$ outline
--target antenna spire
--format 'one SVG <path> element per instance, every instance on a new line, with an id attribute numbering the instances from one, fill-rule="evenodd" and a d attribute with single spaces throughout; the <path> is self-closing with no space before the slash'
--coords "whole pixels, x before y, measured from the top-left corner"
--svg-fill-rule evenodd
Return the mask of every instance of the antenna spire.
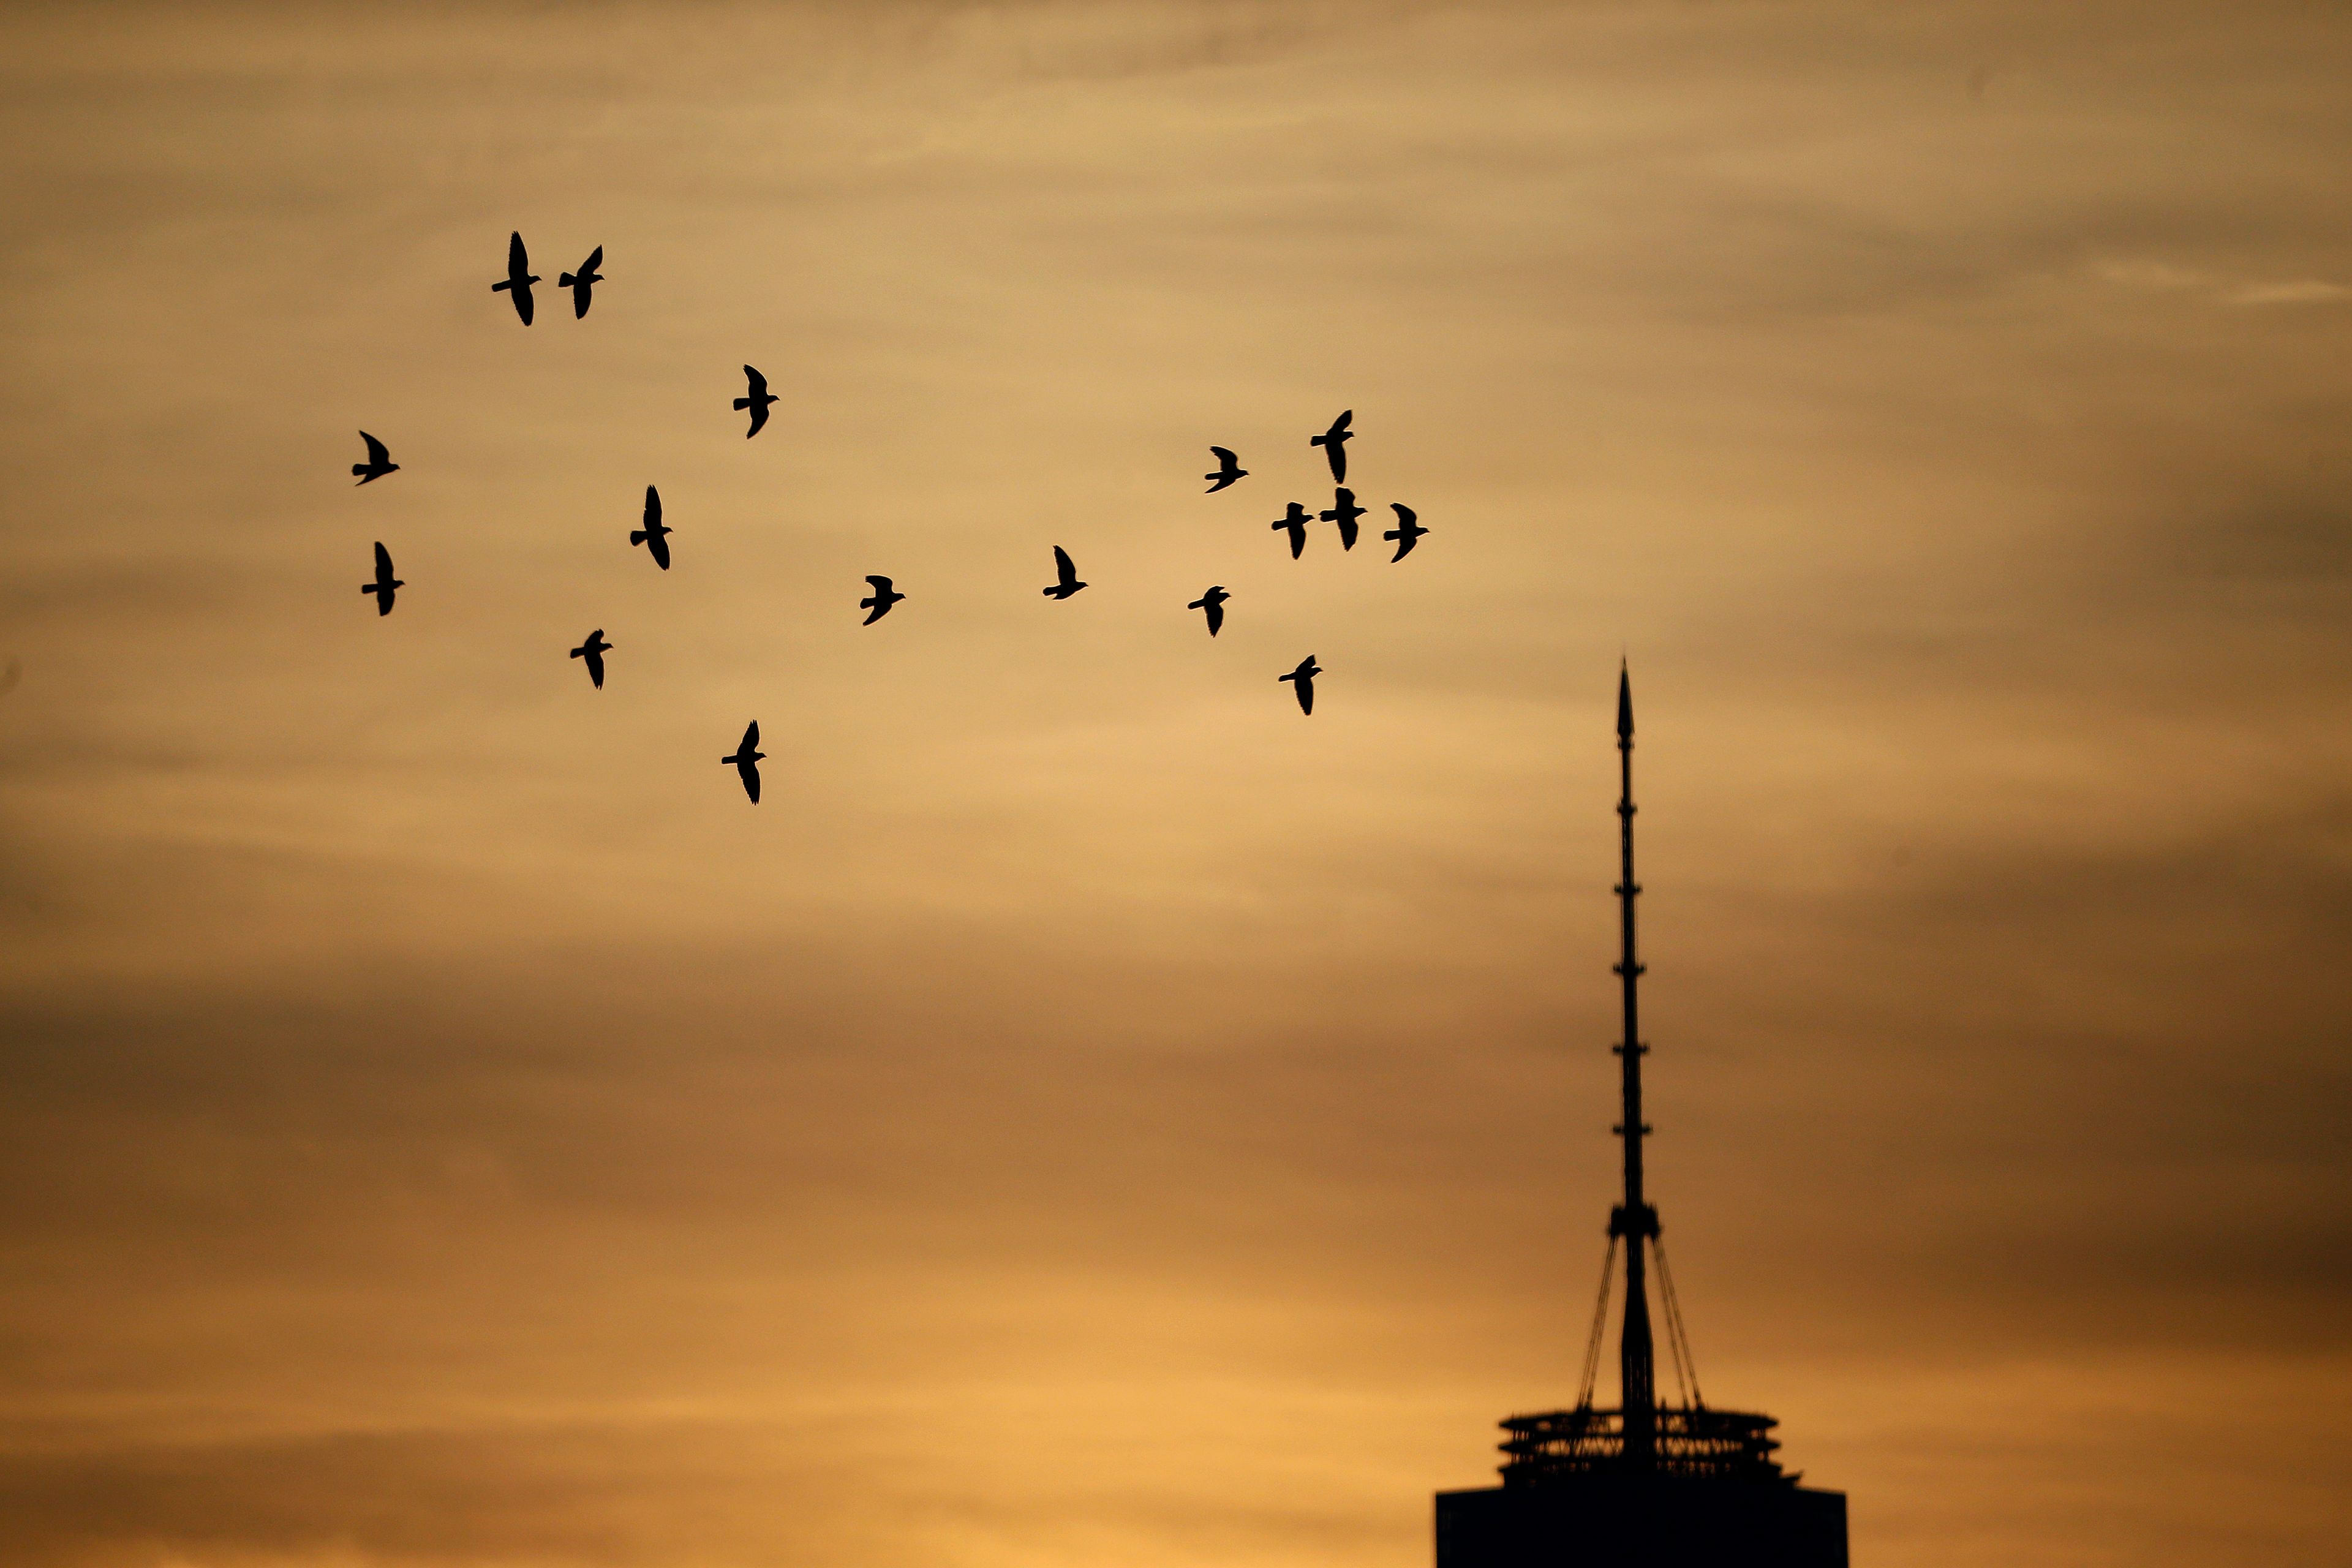
<path id="1" fill-rule="evenodd" d="M 1614 1130 L 1623 1142 L 1623 1200 L 1612 1213 L 1610 1234 L 1625 1241 L 1626 1298 L 1620 1345 L 1621 1405 L 1625 1459 L 1640 1468 L 1654 1461 L 1655 1449 L 1654 1358 L 1647 1299 L 1646 1252 L 1661 1231 L 1655 1209 L 1644 1200 L 1643 1142 L 1651 1130 L 1642 1121 L 1641 1058 L 1648 1049 L 1641 1041 L 1638 1022 L 1638 978 L 1643 971 L 1636 957 L 1635 900 L 1641 889 L 1634 877 L 1632 763 L 1633 725 L 1629 671 L 1622 660 L 1617 729 L 1621 763 L 1621 879 L 1615 889 L 1621 904 L 1621 961 L 1613 967 L 1622 984 L 1622 1040 L 1613 1048 L 1622 1059 L 1622 1121 Z"/>

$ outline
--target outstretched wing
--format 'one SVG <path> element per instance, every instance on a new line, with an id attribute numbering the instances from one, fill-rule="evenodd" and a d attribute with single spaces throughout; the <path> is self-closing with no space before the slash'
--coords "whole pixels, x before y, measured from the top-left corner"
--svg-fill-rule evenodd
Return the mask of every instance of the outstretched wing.
<path id="1" fill-rule="evenodd" d="M 755 720 L 748 725 L 739 749 L 740 753 L 757 750 L 760 733 L 759 722 Z"/>
<path id="2" fill-rule="evenodd" d="M 748 382 L 749 395 L 755 404 L 768 394 L 768 381 L 760 371 L 747 364 L 743 367 Z"/>
<path id="3" fill-rule="evenodd" d="M 761 786 L 761 777 L 756 763 L 746 761 L 737 764 L 740 776 L 751 802 L 755 805 L 760 801 Z"/>
<path id="4" fill-rule="evenodd" d="M 510 278 L 520 279 L 528 274 L 528 252 L 518 230 L 510 234 L 508 266 Z"/>
<path id="5" fill-rule="evenodd" d="M 532 323 L 535 312 L 535 301 L 529 283 L 518 282 L 512 292 L 515 307 L 522 324 L 528 326 Z"/>
<path id="6" fill-rule="evenodd" d="M 646 538 L 648 550 L 661 570 L 667 571 L 670 565 L 670 553 L 665 534 L 648 533 Z"/>
<path id="7" fill-rule="evenodd" d="M 1056 565 L 1057 580 L 1059 584 L 1066 584 L 1076 580 L 1075 565 L 1070 557 L 1063 547 L 1056 545 L 1052 548 Z"/>
<path id="8" fill-rule="evenodd" d="M 583 275 L 594 273 L 601 263 L 604 253 L 602 247 L 598 246 L 592 251 L 580 270 Z"/>
<path id="9" fill-rule="evenodd" d="M 1219 460 L 1221 468 L 1230 469 L 1237 465 L 1236 454 L 1232 450 L 1213 445 L 1209 448 Z"/>
<path id="10" fill-rule="evenodd" d="M 1313 677 L 1302 676 L 1296 680 L 1295 688 L 1303 715 L 1311 715 L 1314 700 Z"/>
<path id="11" fill-rule="evenodd" d="M 384 444 L 362 429 L 361 433 L 368 453 L 368 463 L 370 467 L 381 466 L 388 461 L 388 451 Z"/>
<path id="12" fill-rule="evenodd" d="M 1407 531 L 1412 531 L 1417 526 L 1417 514 L 1414 510 L 1403 504 L 1391 502 L 1391 509 L 1398 516 L 1401 527 Z"/>
<path id="13" fill-rule="evenodd" d="M 388 580 L 394 575 L 394 569 L 391 558 L 384 545 L 380 541 L 373 544 L 373 551 L 376 574 L 379 580 Z"/>
<path id="14" fill-rule="evenodd" d="M 887 597 L 892 594 L 892 580 L 887 575 L 867 574 L 865 579 L 874 590 L 877 597 Z"/>
<path id="15" fill-rule="evenodd" d="M 1344 437 L 1348 432 L 1352 417 L 1352 409 L 1345 411 L 1333 421 L 1327 433 L 1327 437 Z"/>
<path id="16" fill-rule="evenodd" d="M 643 516 L 646 531 L 651 533 L 662 521 L 662 504 L 656 487 L 649 484 L 646 488 Z"/>
<path id="17" fill-rule="evenodd" d="M 1212 637 L 1215 637 L 1221 628 L 1223 617 L 1223 608 L 1221 601 L 1212 601 L 1206 605 L 1206 614 L 1207 629 Z"/>

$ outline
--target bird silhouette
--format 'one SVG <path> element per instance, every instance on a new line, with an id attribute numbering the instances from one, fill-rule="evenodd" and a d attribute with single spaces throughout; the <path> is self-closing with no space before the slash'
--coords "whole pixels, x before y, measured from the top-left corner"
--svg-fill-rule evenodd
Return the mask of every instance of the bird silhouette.
<path id="1" fill-rule="evenodd" d="M 1391 563 L 1400 562 L 1413 549 L 1419 539 L 1430 531 L 1419 525 L 1414 510 L 1401 503 L 1391 502 L 1391 509 L 1398 515 L 1399 528 L 1383 532 L 1382 539 L 1397 542 L 1397 549 Z"/>
<path id="2" fill-rule="evenodd" d="M 1300 557 L 1305 544 L 1307 525 L 1312 519 L 1301 503 L 1288 502 L 1285 518 L 1270 524 L 1271 531 L 1288 531 L 1291 553 L 1295 560 Z"/>
<path id="3" fill-rule="evenodd" d="M 1208 632 L 1213 638 L 1218 633 L 1223 621 L 1223 605 L 1230 596 L 1223 585 L 1212 585 L 1200 599 L 1189 604 L 1186 608 L 1204 610 Z"/>
<path id="4" fill-rule="evenodd" d="M 1342 487 L 1336 489 L 1334 508 L 1318 514 L 1320 521 L 1336 522 L 1339 528 L 1343 549 L 1351 551 L 1360 532 L 1358 521 L 1366 511 L 1356 504 L 1352 489 Z"/>
<path id="5" fill-rule="evenodd" d="M 1219 458 L 1220 468 L 1202 477 L 1213 481 L 1206 493 L 1214 493 L 1232 485 L 1250 471 L 1238 467 L 1236 456 L 1232 450 L 1213 445 L 1209 449 Z"/>
<path id="6" fill-rule="evenodd" d="M 1342 484 L 1346 479 L 1347 460 L 1344 444 L 1353 437 L 1349 428 L 1352 418 L 1352 410 L 1347 410 L 1336 418 L 1325 433 L 1310 437 L 1310 446 L 1324 447 L 1334 482 Z"/>
<path id="7" fill-rule="evenodd" d="M 1278 680 L 1293 682 L 1296 694 L 1303 714 L 1311 715 L 1314 700 L 1313 679 L 1323 672 L 1311 653 L 1290 672 L 1278 677 Z"/>
<path id="8" fill-rule="evenodd" d="M 576 272 L 564 272 L 560 274 L 558 286 L 572 289 L 576 319 L 584 317 L 590 309 L 592 286 L 605 279 L 596 271 L 603 257 L 603 249 L 601 246 L 593 249 Z"/>
<path id="9" fill-rule="evenodd" d="M 518 231 L 510 235 L 507 278 L 492 285 L 492 291 L 510 291 L 515 309 L 523 324 L 529 326 L 533 321 L 535 304 L 530 285 L 541 279 L 529 272 L 526 247 Z"/>
<path id="10" fill-rule="evenodd" d="M 1054 548 L 1057 577 L 1056 583 L 1042 590 L 1043 594 L 1058 601 L 1065 600 L 1089 584 L 1077 579 L 1074 563 L 1065 550 L 1056 544 Z"/>
<path id="11" fill-rule="evenodd" d="M 629 532 L 631 545 L 644 544 L 659 568 L 666 572 L 670 566 L 670 552 L 666 540 L 673 531 L 662 521 L 663 508 L 656 488 L 649 484 L 646 489 L 642 528 Z"/>
<path id="12" fill-rule="evenodd" d="M 886 575 L 868 574 L 866 579 L 873 590 L 872 596 L 859 600 L 859 607 L 871 611 L 862 625 L 870 626 L 888 613 L 895 605 L 908 596 L 894 590 L 892 579 Z"/>
<path id="13" fill-rule="evenodd" d="M 746 435 L 747 440 L 757 434 L 768 420 L 768 407 L 780 400 L 769 392 L 767 379 L 759 370 L 747 364 L 743 368 L 747 380 L 747 395 L 734 400 L 731 406 L 737 410 L 750 410 L 750 424 Z"/>
<path id="14" fill-rule="evenodd" d="M 363 485 L 399 469 L 400 465 L 391 462 L 384 444 L 362 429 L 361 433 L 367 453 L 365 463 L 354 464 L 351 471 L 359 478 L 359 484 Z"/>
<path id="15" fill-rule="evenodd" d="M 571 650 L 571 658 L 583 659 L 594 687 L 601 690 L 604 684 L 604 654 L 611 649 L 613 645 L 604 640 L 603 628 L 597 628 L 592 632 L 583 645 Z"/>
<path id="16" fill-rule="evenodd" d="M 377 541 L 374 544 L 374 581 L 361 586 L 362 593 L 377 595 L 379 616 L 390 614 L 394 606 L 396 590 L 405 584 L 394 576 L 391 558 L 383 542 Z"/>
<path id="17" fill-rule="evenodd" d="M 721 763 L 736 767 L 751 803 L 757 804 L 761 797 L 761 779 L 757 764 L 766 754 L 757 750 L 759 739 L 759 725 L 756 720 L 749 724 L 736 752 L 720 759 Z"/>

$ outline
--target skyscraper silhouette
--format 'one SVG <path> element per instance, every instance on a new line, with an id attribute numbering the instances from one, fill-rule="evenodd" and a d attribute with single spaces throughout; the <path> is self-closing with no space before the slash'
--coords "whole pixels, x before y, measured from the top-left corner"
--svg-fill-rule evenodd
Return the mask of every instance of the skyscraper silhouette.
<path id="1" fill-rule="evenodd" d="M 1621 1057 L 1623 1198 L 1612 1211 L 1602 1279 L 1576 1405 L 1572 1409 L 1506 1418 L 1500 1487 L 1436 1495 L 1436 1568 L 1847 1568 L 1844 1494 L 1800 1487 L 1778 1464 L 1771 1416 L 1711 1408 L 1702 1399 L 1664 1251 L 1658 1213 L 1645 1197 L 1641 1062 L 1648 1048 L 1639 1033 L 1635 904 L 1632 764 L 1633 725 L 1629 676 L 1621 668 L 1617 731 L 1621 760 L 1621 959 L 1623 1037 L 1613 1051 Z M 1596 1408 L 1592 1398 L 1611 1294 L 1621 1255 L 1623 1282 L 1617 1408 Z M 1672 1405 L 1659 1399 L 1649 1293 L 1652 1261 L 1655 1262 L 1678 1397 Z"/>

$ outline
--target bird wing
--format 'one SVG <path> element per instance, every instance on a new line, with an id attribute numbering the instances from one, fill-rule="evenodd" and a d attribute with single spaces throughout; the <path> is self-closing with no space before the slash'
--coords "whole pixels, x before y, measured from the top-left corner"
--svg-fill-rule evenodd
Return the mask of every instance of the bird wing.
<path id="1" fill-rule="evenodd" d="M 512 291 L 516 310 L 522 323 L 527 326 L 532 323 L 535 311 L 535 302 L 529 283 L 518 283 Z"/>
<path id="2" fill-rule="evenodd" d="M 736 763 L 739 773 L 751 803 L 757 804 L 761 797 L 761 777 L 756 763 L 748 760 Z"/>
<path id="3" fill-rule="evenodd" d="M 384 444 L 362 429 L 361 434 L 367 448 L 369 467 L 379 466 L 388 461 L 388 451 Z"/>
<path id="4" fill-rule="evenodd" d="M 755 435 L 762 428 L 769 417 L 767 403 L 759 399 L 750 399 L 749 405 L 751 419 L 747 434 L 747 439 Z"/>
<path id="5" fill-rule="evenodd" d="M 754 399 L 763 397 L 768 392 L 768 381 L 759 370 L 747 364 L 743 368 L 747 377 L 750 395 Z"/>
<path id="6" fill-rule="evenodd" d="M 518 230 L 510 234 L 508 267 L 510 278 L 520 278 L 528 273 L 528 259 L 526 247 Z"/>
<path id="7" fill-rule="evenodd" d="M 1401 526 L 1408 530 L 1414 528 L 1417 523 L 1417 514 L 1414 510 L 1401 503 L 1391 503 L 1392 510 L 1397 513 Z"/>
<path id="8" fill-rule="evenodd" d="M 1076 580 L 1075 564 L 1064 548 L 1057 545 L 1052 548 L 1056 562 L 1057 582 L 1066 584 Z"/>
<path id="9" fill-rule="evenodd" d="M 1348 432 L 1352 417 L 1352 409 L 1345 411 L 1334 420 L 1326 435 L 1332 437 L 1344 437 Z"/>
<path id="10" fill-rule="evenodd" d="M 758 749 L 760 728 L 756 720 L 749 724 L 742 739 L 739 751 L 747 752 Z"/>
<path id="11" fill-rule="evenodd" d="M 865 579 L 875 590 L 877 596 L 888 596 L 892 592 L 892 580 L 887 576 L 874 574 L 867 574 Z"/>
<path id="12" fill-rule="evenodd" d="M 1234 467 L 1237 462 L 1236 455 L 1232 450 L 1213 445 L 1210 449 L 1218 458 L 1221 467 L 1229 469 Z"/>
<path id="13" fill-rule="evenodd" d="M 583 276 L 594 273 L 602 259 L 604 252 L 602 247 L 598 246 L 592 251 L 580 270 Z"/>
<path id="14" fill-rule="evenodd" d="M 665 536 L 656 533 L 648 533 L 646 539 L 647 548 L 660 569 L 667 571 L 670 564 L 670 555 Z"/>
<path id="15" fill-rule="evenodd" d="M 1206 607 L 1206 618 L 1208 630 L 1213 637 L 1220 631 L 1223 616 L 1222 602 L 1210 602 Z"/>
<path id="16" fill-rule="evenodd" d="M 373 547 L 376 572 L 379 579 L 389 579 L 394 574 L 393 564 L 387 550 L 381 542 L 376 542 Z"/>
<path id="17" fill-rule="evenodd" d="M 1312 678 L 1302 676 L 1295 682 L 1295 689 L 1303 714 L 1311 715 L 1314 699 Z"/>
<path id="18" fill-rule="evenodd" d="M 644 521 L 649 532 L 659 524 L 662 517 L 662 504 L 656 487 L 649 484 L 646 488 L 644 512 Z"/>

